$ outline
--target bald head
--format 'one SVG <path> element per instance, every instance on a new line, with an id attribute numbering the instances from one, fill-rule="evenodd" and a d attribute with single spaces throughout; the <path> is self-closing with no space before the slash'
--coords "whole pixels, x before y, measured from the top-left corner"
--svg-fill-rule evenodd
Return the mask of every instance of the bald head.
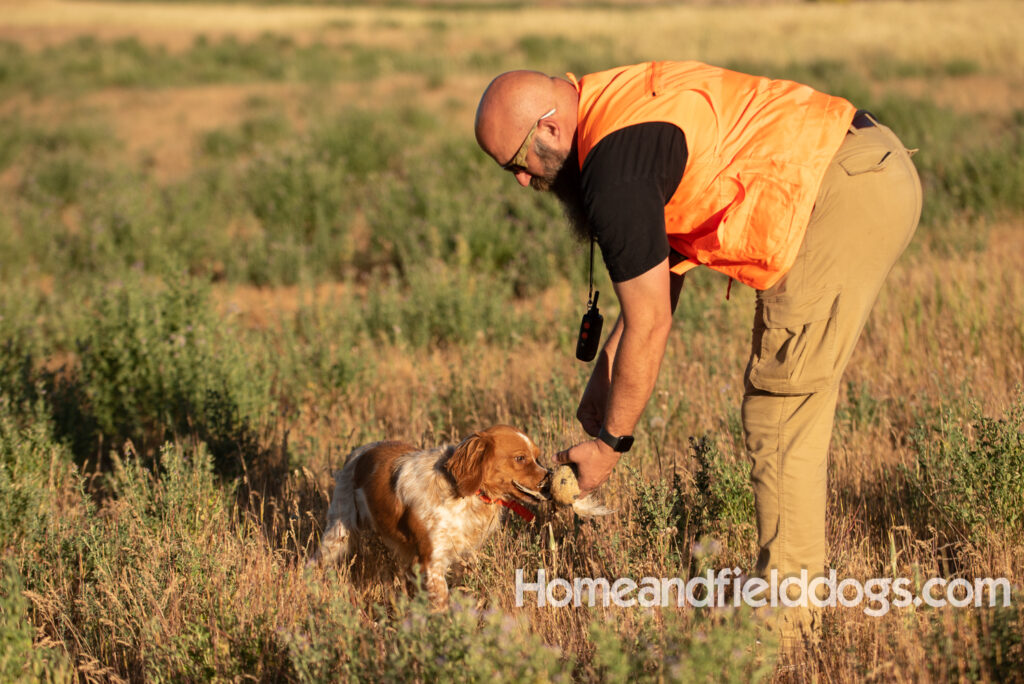
<path id="1" fill-rule="evenodd" d="M 557 110 L 551 121 L 570 136 L 575 133 L 576 119 L 576 92 L 574 87 L 566 81 L 534 71 L 520 70 L 503 73 L 493 80 L 483 94 L 476 113 L 475 128 L 476 138 L 481 148 L 500 164 L 507 163 L 515 153 L 530 130 L 539 119 L 553 108 Z"/>

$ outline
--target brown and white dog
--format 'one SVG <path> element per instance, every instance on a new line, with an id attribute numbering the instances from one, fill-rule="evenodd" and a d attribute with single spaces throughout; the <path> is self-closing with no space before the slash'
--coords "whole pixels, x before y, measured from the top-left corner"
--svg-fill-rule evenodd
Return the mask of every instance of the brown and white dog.
<path id="1" fill-rule="evenodd" d="M 522 502 L 535 502 L 546 498 L 539 492 L 549 472 L 536 462 L 541 451 L 522 431 L 501 424 L 473 434 L 459 444 L 424 450 L 402 442 L 379 442 L 356 448 L 347 458 L 343 469 L 335 475 L 335 486 L 319 551 L 309 564 L 335 562 L 354 553 L 359 533 L 376 533 L 404 565 L 418 564 L 424 575 L 429 597 L 436 608 L 448 604 L 448 588 L 445 576 L 452 562 L 479 548 L 500 521 L 501 504 L 525 514 Z"/>

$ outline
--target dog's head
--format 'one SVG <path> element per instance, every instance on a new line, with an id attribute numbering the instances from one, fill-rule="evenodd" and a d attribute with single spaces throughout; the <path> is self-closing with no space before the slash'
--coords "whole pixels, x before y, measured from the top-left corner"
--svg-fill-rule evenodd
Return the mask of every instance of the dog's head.
<path id="1" fill-rule="evenodd" d="M 549 472 L 537 462 L 541 450 L 522 432 L 509 426 L 498 425 L 476 433 L 458 445 L 445 465 L 454 480 L 460 497 L 470 496 L 480 492 L 493 499 L 517 499 L 527 502 L 536 502 L 544 498 L 540 491 Z"/>

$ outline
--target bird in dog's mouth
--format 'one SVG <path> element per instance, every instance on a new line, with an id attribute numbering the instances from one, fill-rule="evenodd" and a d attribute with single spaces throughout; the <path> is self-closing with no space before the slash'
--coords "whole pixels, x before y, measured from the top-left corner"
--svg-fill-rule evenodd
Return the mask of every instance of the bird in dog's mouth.
<path id="1" fill-rule="evenodd" d="M 514 479 L 512 482 L 515 487 L 535 500 L 540 502 L 549 500 L 551 498 L 540 491 L 529 488 Z M 549 484 L 551 476 L 549 471 L 549 473 L 541 483 L 541 489 L 549 488 Z"/>
<path id="2" fill-rule="evenodd" d="M 590 494 L 581 498 L 576 472 L 571 465 L 562 465 L 552 470 L 541 482 L 539 491 L 525 486 L 516 480 L 511 481 L 515 487 L 538 502 L 553 501 L 556 505 L 569 506 L 581 517 L 596 517 L 610 514 L 612 510 L 594 500 Z"/>

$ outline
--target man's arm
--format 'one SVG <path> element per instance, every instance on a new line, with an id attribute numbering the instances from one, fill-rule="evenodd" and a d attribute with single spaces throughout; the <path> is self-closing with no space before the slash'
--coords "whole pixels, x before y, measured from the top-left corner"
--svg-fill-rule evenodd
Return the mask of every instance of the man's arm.
<path id="1" fill-rule="evenodd" d="M 617 348 L 623 330 L 623 319 L 620 313 L 600 352 L 577 409 L 577 418 L 585 432 L 592 437 L 597 437 L 604 422 L 611 382 L 611 375 Z"/>
<path id="2" fill-rule="evenodd" d="M 623 327 L 623 317 L 619 315 L 601 350 L 578 407 L 577 418 L 585 432 L 595 438 L 605 421 L 605 413 L 608 403 L 609 390 L 611 385 L 611 373 Z M 671 312 L 675 312 L 685 276 L 670 273 L 670 300 Z M 672 251 L 669 260 L 670 267 L 684 258 Z"/>
<path id="3" fill-rule="evenodd" d="M 674 315 L 685 278 L 685 274 L 680 275 L 670 271 L 670 294 L 671 310 Z M 669 269 L 686 260 L 686 258 L 673 250 L 669 256 Z"/>
<path id="4" fill-rule="evenodd" d="M 604 422 L 605 429 L 617 436 L 632 434 L 650 397 L 657 378 L 672 322 L 672 281 L 667 259 L 635 278 L 614 284 L 621 307 L 621 315 L 610 338 L 613 348 L 607 358 L 611 366 L 611 378 Z M 585 492 L 593 490 L 608 478 L 620 455 L 600 440 L 590 440 L 557 455 L 559 462 L 573 461 L 579 464 L 581 490 Z"/>
<path id="5" fill-rule="evenodd" d="M 679 286 L 669 270 L 671 251 L 665 228 L 664 209 L 681 182 L 688 156 L 685 133 L 677 126 L 661 121 L 633 125 L 609 134 L 590 151 L 581 171 L 582 198 L 592 233 L 596 237 L 621 305 L 622 313 L 608 336 L 576 413 L 587 434 L 596 435 L 603 424 L 615 435 L 631 434 L 651 394 L 659 370 Z M 606 479 L 619 456 L 602 442 L 591 440 L 558 455 L 561 461 L 571 460 L 580 464 L 581 488 L 590 491 Z"/>

